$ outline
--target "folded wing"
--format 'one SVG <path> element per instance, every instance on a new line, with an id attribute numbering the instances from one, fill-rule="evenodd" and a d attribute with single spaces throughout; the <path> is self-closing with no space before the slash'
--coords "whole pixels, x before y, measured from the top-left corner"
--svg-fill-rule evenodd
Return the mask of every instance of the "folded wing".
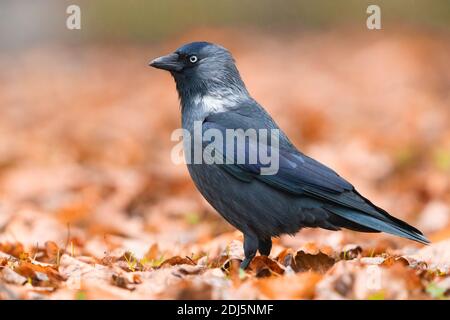
<path id="1" fill-rule="evenodd" d="M 223 137 L 227 137 L 227 129 L 235 129 L 234 148 L 230 149 L 224 148 L 229 141 L 224 141 L 222 150 L 215 150 L 224 158 L 224 163 L 218 166 L 237 179 L 249 183 L 254 180 L 258 180 L 286 193 L 314 198 L 323 203 L 323 208 L 343 219 L 350 221 L 349 223 L 360 225 L 373 231 L 382 231 L 423 243 L 429 243 L 419 230 L 390 215 L 384 210 L 376 206 L 358 193 L 352 185 L 331 169 L 298 151 L 289 141 L 287 137 L 280 130 L 278 136 L 279 140 L 277 144 L 271 139 L 264 139 L 260 134 L 260 129 L 271 130 L 277 130 L 278 128 L 271 118 L 260 108 L 249 106 L 226 112 L 212 114 L 206 118 L 203 124 L 203 130 L 214 129 L 222 133 Z M 262 169 L 270 166 L 258 156 L 256 162 L 250 162 L 250 153 L 255 152 L 259 155 L 260 147 L 278 154 L 278 170 L 275 174 L 269 175 L 262 174 Z M 246 161 L 242 162 L 237 161 L 239 152 L 244 152 Z M 245 133 L 249 129 L 255 130 L 257 135 L 256 139 Z M 237 139 L 245 140 L 245 147 L 238 148 Z"/>

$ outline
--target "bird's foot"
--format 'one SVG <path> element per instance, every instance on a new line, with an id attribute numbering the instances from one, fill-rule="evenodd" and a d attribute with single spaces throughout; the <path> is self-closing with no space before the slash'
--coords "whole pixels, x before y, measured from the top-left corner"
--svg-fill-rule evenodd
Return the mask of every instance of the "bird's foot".
<path id="1" fill-rule="evenodd" d="M 254 235 L 250 233 L 248 234 L 244 234 L 244 255 L 245 257 L 240 266 L 240 268 L 244 270 L 247 269 L 250 263 L 255 256 L 258 248 L 258 238 Z"/>
<path id="2" fill-rule="evenodd" d="M 250 263 L 252 259 L 253 258 L 246 258 L 241 262 L 240 267 L 240 269 L 246 270 L 250 264 Z"/>

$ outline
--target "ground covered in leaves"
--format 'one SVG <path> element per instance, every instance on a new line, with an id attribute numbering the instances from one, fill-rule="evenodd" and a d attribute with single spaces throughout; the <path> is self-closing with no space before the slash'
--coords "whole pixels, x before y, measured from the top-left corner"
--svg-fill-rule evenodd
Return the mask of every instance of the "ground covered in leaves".
<path id="1" fill-rule="evenodd" d="M 450 294 L 450 61 L 450 37 L 445 33 L 406 29 L 393 32 L 384 31 L 372 33 L 347 30 L 300 32 L 290 36 L 231 30 L 198 30 L 159 46 L 96 45 L 69 47 L 48 44 L 18 53 L 2 52 L 0 61 L 0 299 L 223 299 L 446 299 Z M 362 234 L 348 231 L 338 232 L 310 229 L 301 231 L 296 237 L 275 238 L 271 257 L 256 257 L 247 272 L 237 269 L 242 256 L 242 236 L 221 219 L 196 191 L 183 165 L 175 165 L 170 161 L 171 133 L 180 123 L 177 97 L 172 79 L 166 73 L 145 67 L 149 60 L 195 38 L 220 42 L 233 52 L 249 90 L 269 111 L 301 150 L 334 168 L 377 204 L 424 231 L 433 243 L 425 246 L 383 234 Z"/>

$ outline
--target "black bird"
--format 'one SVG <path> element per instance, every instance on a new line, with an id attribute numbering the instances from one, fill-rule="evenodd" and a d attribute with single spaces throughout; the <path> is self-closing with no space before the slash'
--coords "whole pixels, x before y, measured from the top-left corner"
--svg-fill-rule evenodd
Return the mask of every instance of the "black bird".
<path id="1" fill-rule="evenodd" d="M 278 171 L 274 174 L 262 174 L 262 170 L 268 166 L 259 159 L 254 164 L 246 159 L 244 163 L 223 161 L 224 163 L 188 163 L 188 169 L 195 184 L 201 193 L 214 208 L 232 225 L 243 232 L 245 258 L 241 265 L 243 269 L 247 268 L 257 251 L 262 255 L 269 255 L 272 247 L 272 238 L 285 234 L 294 234 L 304 227 L 316 227 L 332 230 L 338 230 L 342 228 L 364 232 L 385 232 L 425 244 L 430 243 L 419 230 L 392 216 L 366 199 L 348 182 L 331 169 L 298 151 L 284 133 L 279 130 L 279 146 L 275 149 L 278 153 Z M 218 45 L 206 42 L 195 42 L 182 46 L 173 53 L 150 61 L 150 66 L 169 71 L 174 78 L 181 103 L 182 126 L 188 133 L 183 139 L 193 139 L 195 122 L 200 123 L 202 130 L 214 129 L 226 135 L 227 129 L 280 129 L 270 116 L 249 94 L 235 65 L 235 61 L 229 51 Z M 216 150 L 217 155 L 235 160 L 238 153 L 242 152 L 247 156 L 256 143 L 250 137 L 244 146 L 244 150 Z M 190 146 L 185 144 L 185 154 Z M 200 147 L 205 148 L 205 140 Z"/>

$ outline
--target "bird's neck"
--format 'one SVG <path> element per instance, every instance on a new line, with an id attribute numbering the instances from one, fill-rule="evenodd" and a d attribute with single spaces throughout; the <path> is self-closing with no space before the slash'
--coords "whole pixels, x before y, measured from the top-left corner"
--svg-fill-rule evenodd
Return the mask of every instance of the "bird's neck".
<path id="1" fill-rule="evenodd" d="M 248 95 L 238 91 L 234 91 L 228 88 L 217 91 L 207 91 L 200 93 L 199 92 L 187 95 L 180 95 L 180 99 L 182 115 L 183 127 L 187 128 L 192 126 L 194 121 L 202 121 L 211 114 L 225 112 L 234 109 L 248 99 Z"/>
<path id="2" fill-rule="evenodd" d="M 205 80 L 204 79 L 186 78 L 175 78 L 178 93 L 182 101 L 186 101 L 194 97 L 199 95 L 204 96 L 219 96 L 225 98 L 231 95 L 248 95 L 248 92 L 244 84 L 240 78 L 236 79 L 222 79 L 218 78 Z"/>
<path id="3" fill-rule="evenodd" d="M 221 81 L 209 80 L 211 81 L 192 81 L 188 83 L 184 81 L 177 81 L 177 90 L 179 94 L 182 111 L 183 115 L 189 113 L 194 113 L 199 118 L 208 116 L 210 114 L 218 112 L 223 112 L 232 109 L 244 101 L 249 99 L 249 94 L 242 82 L 235 82 L 229 81 L 226 85 Z"/>

